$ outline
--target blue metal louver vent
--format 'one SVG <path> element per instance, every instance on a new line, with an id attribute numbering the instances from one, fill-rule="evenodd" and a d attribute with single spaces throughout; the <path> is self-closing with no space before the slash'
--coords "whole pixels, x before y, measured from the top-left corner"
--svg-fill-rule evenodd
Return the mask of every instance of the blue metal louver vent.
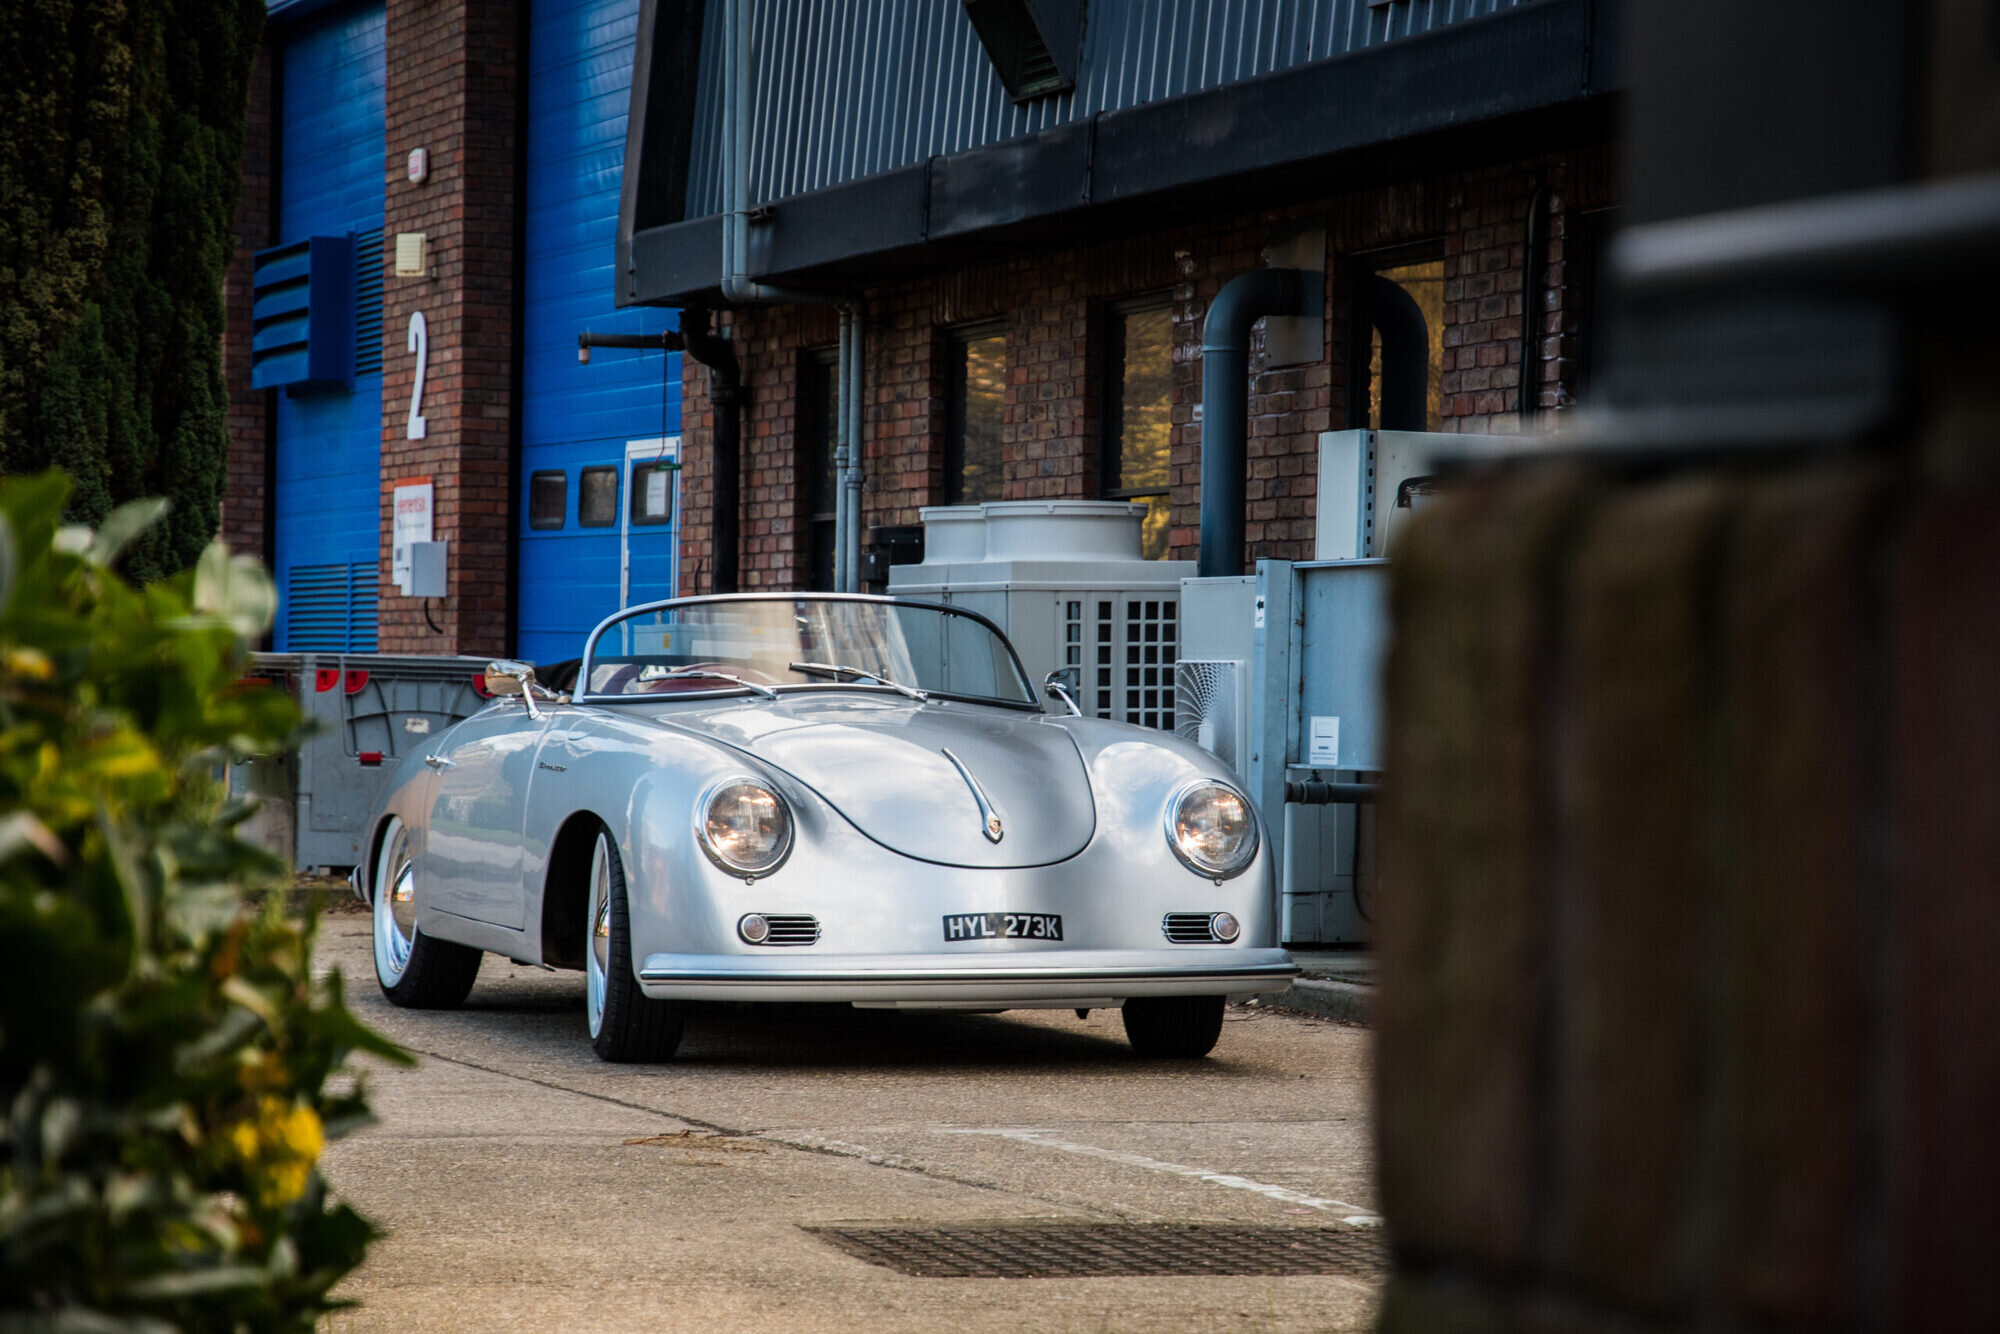
<path id="1" fill-rule="evenodd" d="M 290 570 L 286 593 L 286 650 L 368 652 L 376 650 L 378 629 L 378 599 L 377 566 L 371 564 L 296 566 Z"/>
<path id="2" fill-rule="evenodd" d="M 295 388 L 324 385 L 345 386 L 352 369 L 353 245 L 351 236 L 314 236 L 257 253 L 253 265 L 252 387 L 257 388 Z"/>
<path id="3" fill-rule="evenodd" d="M 375 229 L 354 233 L 354 294 L 353 374 L 357 377 L 380 374 L 382 366 L 383 344 L 382 331 L 383 309 L 383 230 Z"/>

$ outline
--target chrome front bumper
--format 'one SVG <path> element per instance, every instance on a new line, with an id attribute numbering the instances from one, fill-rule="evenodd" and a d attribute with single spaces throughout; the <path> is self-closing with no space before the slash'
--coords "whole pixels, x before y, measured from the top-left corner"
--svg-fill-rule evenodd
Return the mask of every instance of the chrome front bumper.
<path id="1" fill-rule="evenodd" d="M 1186 995 L 1238 995 L 1285 990 L 1300 971 L 1283 949 L 1189 947 L 1177 949 L 1003 951 L 914 955 L 808 955 L 777 948 L 757 955 L 649 955 L 637 972 L 645 994 L 656 999 L 819 1002 L 937 1002 L 955 1005 L 1107 1002 L 1135 997 Z"/>

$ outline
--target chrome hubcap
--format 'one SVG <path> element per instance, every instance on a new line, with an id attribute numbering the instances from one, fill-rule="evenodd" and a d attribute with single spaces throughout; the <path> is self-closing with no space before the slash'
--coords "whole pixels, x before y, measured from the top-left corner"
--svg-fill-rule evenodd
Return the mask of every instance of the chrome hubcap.
<path id="1" fill-rule="evenodd" d="M 604 1013 L 610 951 L 610 864 L 608 844 L 604 835 L 600 834 L 596 843 L 590 875 L 586 928 L 587 1014 L 590 1034 L 594 1039 L 601 1031 Z"/>
<path id="2" fill-rule="evenodd" d="M 373 925 L 378 978 L 387 986 L 397 985 L 408 966 L 416 931 L 415 874 L 407 828 L 397 819 L 387 833 L 374 882 Z"/>

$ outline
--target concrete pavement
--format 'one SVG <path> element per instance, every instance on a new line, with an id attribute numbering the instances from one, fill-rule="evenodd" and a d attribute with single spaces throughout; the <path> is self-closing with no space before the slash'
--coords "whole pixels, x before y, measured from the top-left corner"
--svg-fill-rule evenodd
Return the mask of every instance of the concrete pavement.
<path id="1" fill-rule="evenodd" d="M 1374 1280 L 1342 1277 L 1113 1277 L 1066 1279 L 909 1278 L 840 1253 L 802 1226 L 1019 1222 L 1221 1222 L 1327 1227 L 1374 1212 L 1365 1030 L 1302 1016 L 1233 1007 L 1216 1055 L 1196 1064 L 1135 1059 L 1114 1013 L 907 1014 L 836 1007 L 715 1006 L 698 1009 L 676 1062 L 647 1068 L 603 1065 L 584 1041 L 580 975 L 517 967 L 491 956 L 464 1011 L 420 1014 L 389 1008 L 373 982 L 365 916 L 330 916 L 323 925 L 322 962 L 342 969 L 358 1014 L 423 1057 L 415 1071 L 376 1069 L 368 1075 L 381 1124 L 331 1146 L 323 1163 L 332 1187 L 392 1233 L 341 1290 L 365 1306 L 332 1319 L 331 1330 L 1049 1330 L 1342 1330 L 1367 1328 L 1378 1298 Z"/>
<path id="2" fill-rule="evenodd" d="M 1295 948 L 1290 951 L 1302 974 L 1286 992 L 1262 999 L 1270 1004 L 1344 1022 L 1367 1023 L 1374 990 L 1375 970 L 1373 953 L 1364 950 Z"/>

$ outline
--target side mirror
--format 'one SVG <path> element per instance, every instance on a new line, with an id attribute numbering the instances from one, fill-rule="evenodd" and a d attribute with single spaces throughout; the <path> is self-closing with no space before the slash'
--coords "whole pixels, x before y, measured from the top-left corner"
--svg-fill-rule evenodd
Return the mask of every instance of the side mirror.
<path id="1" fill-rule="evenodd" d="M 521 695 L 531 716 L 539 719 L 540 715 L 534 699 L 534 668 L 532 664 L 514 660 L 494 660 L 488 663 L 484 676 L 486 689 L 493 695 Z"/>
<path id="2" fill-rule="evenodd" d="M 511 660 L 493 660 L 486 667 L 484 675 L 486 689 L 494 695 L 516 695 L 525 693 L 525 686 L 534 680 L 534 668 L 532 664 Z"/>
<path id="3" fill-rule="evenodd" d="M 1058 669 L 1049 673 L 1042 684 L 1046 695 L 1063 703 L 1071 716 L 1084 716 L 1074 695 L 1080 673 L 1078 668 L 1071 666 Z"/>

